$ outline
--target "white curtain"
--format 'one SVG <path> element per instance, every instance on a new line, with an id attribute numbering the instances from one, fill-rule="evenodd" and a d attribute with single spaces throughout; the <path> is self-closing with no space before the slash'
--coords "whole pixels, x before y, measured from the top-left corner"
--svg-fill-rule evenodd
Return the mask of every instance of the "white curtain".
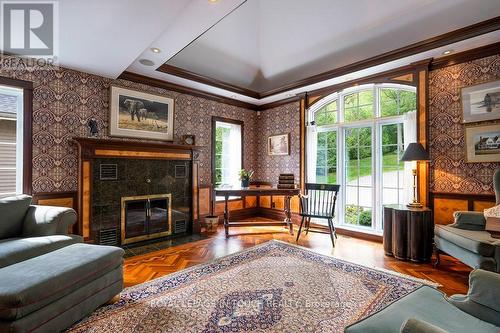
<path id="1" fill-rule="evenodd" d="M 241 125 L 228 123 L 218 123 L 219 126 L 230 129 L 223 132 L 222 149 L 222 180 L 223 186 L 228 186 L 237 187 L 240 185 L 239 172 L 242 168 L 241 163 Z"/>
<path id="2" fill-rule="evenodd" d="M 316 173 L 317 151 L 317 132 L 315 126 L 311 125 L 308 125 L 306 130 L 307 140 L 307 148 L 306 146 L 307 155 L 306 153 L 307 159 L 306 163 L 307 167 L 307 182 L 314 183 L 316 182 Z"/>
<path id="3" fill-rule="evenodd" d="M 403 127 L 404 137 L 404 148 L 406 149 L 409 144 L 417 141 L 417 128 L 416 111 L 412 111 L 405 114 L 404 119 Z M 404 193 L 403 200 L 404 198 L 404 203 L 408 203 L 412 202 L 413 198 L 413 178 L 412 171 L 416 166 L 416 162 L 405 162 L 404 165 L 403 183 Z"/>

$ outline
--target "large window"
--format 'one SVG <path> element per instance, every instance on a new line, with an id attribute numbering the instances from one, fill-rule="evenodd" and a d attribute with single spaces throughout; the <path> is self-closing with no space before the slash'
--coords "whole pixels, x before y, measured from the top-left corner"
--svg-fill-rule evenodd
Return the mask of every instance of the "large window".
<path id="1" fill-rule="evenodd" d="M 380 232 L 382 228 L 382 205 L 387 204 L 402 204 L 407 201 L 405 189 L 411 177 L 400 160 L 405 144 L 416 141 L 416 89 L 410 86 L 386 84 L 371 84 L 352 88 L 329 96 L 318 102 L 309 111 L 309 124 L 307 134 L 307 178 L 309 182 L 340 184 L 341 190 L 335 223 L 349 227 L 362 228 L 368 231 Z"/>
<path id="2" fill-rule="evenodd" d="M 5 86 L 0 86 L 0 197 L 9 196 L 22 193 L 23 189 L 23 94 L 24 90 Z"/>
<path id="3" fill-rule="evenodd" d="M 212 125 L 213 147 L 212 151 L 214 164 L 213 173 L 213 182 L 216 187 L 236 187 L 240 185 L 239 176 L 239 172 L 242 168 L 242 132 L 243 123 L 238 121 L 213 117 Z"/>

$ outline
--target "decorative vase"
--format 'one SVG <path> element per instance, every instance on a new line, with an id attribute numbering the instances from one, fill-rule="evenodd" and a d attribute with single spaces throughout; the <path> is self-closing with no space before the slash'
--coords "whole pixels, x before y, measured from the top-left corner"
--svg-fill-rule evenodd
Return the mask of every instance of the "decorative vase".
<path id="1" fill-rule="evenodd" d="M 245 188 L 249 187 L 249 181 L 251 180 L 247 179 L 242 179 L 241 182 L 241 187 Z"/>

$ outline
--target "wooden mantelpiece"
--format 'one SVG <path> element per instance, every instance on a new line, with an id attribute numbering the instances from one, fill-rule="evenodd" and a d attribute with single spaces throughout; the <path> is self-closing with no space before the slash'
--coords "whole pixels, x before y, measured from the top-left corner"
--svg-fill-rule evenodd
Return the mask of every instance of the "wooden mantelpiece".
<path id="1" fill-rule="evenodd" d="M 72 138 L 78 147 L 78 192 L 77 196 L 79 217 L 77 229 L 77 233 L 83 236 L 86 241 L 94 242 L 91 236 L 92 206 L 92 180 L 93 160 L 101 158 L 126 159 L 172 160 L 175 161 L 190 161 L 192 166 L 191 175 L 192 176 L 191 183 L 192 191 L 191 195 L 192 229 L 194 233 L 200 232 L 199 209 L 199 192 L 198 169 L 198 162 L 199 150 L 203 147 L 188 145 L 160 142 L 107 139 L 85 138 Z"/>

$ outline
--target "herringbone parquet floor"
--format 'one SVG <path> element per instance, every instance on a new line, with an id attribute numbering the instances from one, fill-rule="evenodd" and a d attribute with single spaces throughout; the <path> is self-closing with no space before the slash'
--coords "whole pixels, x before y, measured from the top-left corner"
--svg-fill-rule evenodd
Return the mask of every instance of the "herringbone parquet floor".
<path id="1" fill-rule="evenodd" d="M 218 232 L 205 239 L 125 259 L 124 270 L 125 285 L 129 286 L 137 284 L 175 272 L 194 265 L 208 262 L 217 257 L 224 256 L 272 239 L 276 239 L 295 244 L 295 238 L 289 235 L 282 227 L 253 227 L 233 229 L 230 231 L 231 237 L 227 239 L 224 236 L 224 229 L 220 227 Z M 448 256 L 442 256 L 441 265 L 435 269 L 431 263 L 421 264 L 400 261 L 384 255 L 382 244 L 339 235 L 335 248 L 332 248 L 328 235 L 309 233 L 308 235 L 302 234 L 298 244 L 323 254 L 327 254 L 342 259 L 372 267 L 378 267 L 383 268 L 436 282 L 442 285 L 442 290 L 449 295 L 457 293 L 466 293 L 470 269 L 453 258 Z"/>

